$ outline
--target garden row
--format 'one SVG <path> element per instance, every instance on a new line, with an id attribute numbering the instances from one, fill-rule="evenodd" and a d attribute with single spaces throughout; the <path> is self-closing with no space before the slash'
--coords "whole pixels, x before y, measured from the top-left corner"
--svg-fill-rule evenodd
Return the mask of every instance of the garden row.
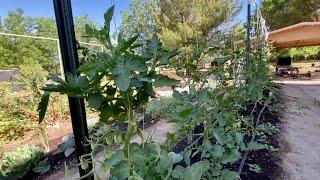
<path id="1" fill-rule="evenodd" d="M 50 92 L 57 92 L 71 96 L 84 98 L 88 103 L 90 108 L 100 112 L 100 122 L 105 123 L 104 130 L 89 141 L 93 151 L 80 159 L 82 168 L 87 169 L 92 162 L 93 168 L 88 175 L 97 174 L 97 164 L 101 164 L 107 173 L 110 169 L 110 179 L 239 179 L 244 165 L 247 169 L 246 158 L 251 151 L 264 149 L 275 151 L 276 147 L 269 143 L 269 137 L 278 131 L 277 125 L 273 122 L 265 120 L 263 113 L 272 113 L 272 105 L 276 97 L 277 91 L 272 82 L 263 52 L 266 48 L 262 44 L 260 48 L 253 49 L 252 53 L 239 53 L 237 58 L 232 58 L 228 63 L 226 59 L 219 60 L 217 67 L 206 71 L 197 71 L 197 64 L 188 63 L 181 65 L 187 69 L 188 77 L 184 85 L 190 88 L 188 92 L 173 91 L 173 106 L 166 111 L 162 111 L 157 105 L 154 109 L 166 117 L 169 121 L 177 123 L 178 129 L 176 133 L 168 135 L 168 144 L 160 145 L 145 138 L 137 123 L 139 119 L 137 115 L 148 101 L 153 92 L 153 88 L 165 86 L 171 87 L 182 86 L 178 81 L 160 74 L 158 70 L 165 66 L 170 67 L 170 62 L 176 58 L 182 58 L 185 54 L 178 51 L 171 52 L 164 49 L 156 35 L 148 41 L 145 47 L 135 42 L 138 36 L 128 38 L 118 35 L 117 44 L 113 44 L 109 35 L 110 22 L 113 12 L 113 6 L 105 14 L 105 26 L 99 30 L 87 27 L 87 32 L 89 36 L 100 40 L 105 45 L 106 53 L 84 54 L 86 60 L 77 71 L 81 74 L 78 78 L 67 74 L 67 82 L 55 76 L 53 80 L 57 83 L 49 84 L 42 89 L 46 92 L 40 104 L 40 118 L 44 115 Z M 104 147 L 105 154 L 104 161 L 99 161 L 94 158 L 96 151 Z M 143 143 L 130 143 L 134 135 L 140 135 Z M 250 170 L 259 172 L 260 168 L 258 164 L 249 164 Z M 116 126 L 120 122 L 126 122 L 126 132 Z M 203 52 L 197 52 L 194 57 L 201 56 Z M 213 74 L 214 80 L 209 79 Z M 139 51 L 134 50 L 139 47 Z"/>
<path id="2" fill-rule="evenodd" d="M 44 118 L 49 103 L 50 95 L 55 92 L 85 99 L 90 109 L 99 113 L 99 123 L 95 128 L 91 137 L 85 144 L 91 146 L 92 152 L 81 157 L 80 164 L 83 169 L 88 169 L 92 163 L 93 168 L 85 177 L 93 175 L 97 176 L 103 171 L 113 179 L 183 179 L 187 180 L 204 179 L 234 179 L 255 177 L 248 172 L 265 173 L 266 164 L 260 164 L 255 159 L 255 155 L 260 155 L 260 159 L 272 157 L 272 152 L 277 151 L 277 142 L 276 135 L 279 130 L 274 110 L 277 90 L 270 77 L 265 55 L 267 49 L 262 42 L 258 47 L 246 52 L 242 49 L 233 50 L 231 58 L 222 58 L 216 61 L 217 67 L 203 71 L 199 71 L 200 60 L 208 57 L 212 53 L 206 38 L 201 39 L 197 38 L 186 41 L 183 47 L 175 51 L 168 51 L 160 42 L 159 38 L 155 35 L 143 45 L 136 42 L 139 36 L 133 36 L 126 38 L 119 33 L 117 43 L 113 43 L 110 33 L 110 24 L 115 7 L 111 7 L 105 14 L 105 24 L 100 30 L 86 26 L 87 35 L 100 41 L 105 47 L 105 52 L 101 53 L 83 51 L 83 59 L 78 70 L 79 76 L 66 75 L 66 81 L 56 75 L 50 78 L 55 82 L 46 85 L 39 105 L 40 123 L 44 123 Z M 161 145 L 144 136 L 139 124 L 139 116 L 147 104 L 146 111 L 154 118 L 160 116 L 165 117 L 168 121 L 177 123 L 177 133 L 167 135 L 167 144 Z M 149 101 L 155 87 L 173 87 L 173 98 Z M 182 70 L 187 72 L 187 77 L 181 82 L 161 74 L 159 70 L 164 67 L 178 71 Z M 134 135 L 140 136 L 142 140 L 141 144 L 130 142 Z M 103 162 L 95 157 L 102 147 L 104 153 Z M 175 87 L 187 87 L 188 91 L 182 92 L 174 91 Z M 260 35 L 261 41 L 265 39 Z M 268 173 L 268 178 L 273 179 Z"/>

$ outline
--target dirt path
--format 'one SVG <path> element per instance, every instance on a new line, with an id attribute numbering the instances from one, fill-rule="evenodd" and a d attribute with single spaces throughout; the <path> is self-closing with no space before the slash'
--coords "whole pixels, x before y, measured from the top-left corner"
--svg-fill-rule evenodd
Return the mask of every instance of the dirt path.
<path id="1" fill-rule="evenodd" d="M 315 85 L 311 86 L 298 84 L 289 84 L 283 85 L 283 89 L 286 109 L 283 117 L 282 148 L 282 165 L 284 172 L 282 179 L 299 180 L 313 180 L 320 179 L 320 85 Z"/>

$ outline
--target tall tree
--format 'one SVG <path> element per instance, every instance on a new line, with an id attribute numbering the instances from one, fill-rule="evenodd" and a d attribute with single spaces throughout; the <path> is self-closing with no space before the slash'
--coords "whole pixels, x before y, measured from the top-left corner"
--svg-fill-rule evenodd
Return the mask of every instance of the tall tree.
<path id="1" fill-rule="evenodd" d="M 161 41 L 164 47 L 169 50 L 178 50 L 181 54 L 175 60 L 175 64 L 177 68 L 185 68 L 190 67 L 190 65 L 196 66 L 200 62 L 204 60 L 204 53 L 208 47 L 208 43 L 207 38 L 211 31 L 222 23 L 233 17 L 236 12 L 238 2 L 235 0 L 196 0 L 198 1 L 190 0 L 157 0 L 157 4 L 149 7 L 152 9 L 152 18 L 156 26 L 156 30 Z"/>
<path id="2" fill-rule="evenodd" d="M 39 64 L 48 71 L 52 73 L 57 73 L 60 69 L 57 44 L 55 41 L 26 38 L 0 35 L 0 69 L 18 68 L 26 64 Z M 0 31 L 10 33 L 24 35 L 29 35 L 45 37 L 56 38 L 58 37 L 57 32 L 55 19 L 42 17 L 33 18 L 24 16 L 22 8 L 17 10 L 8 12 L 8 17 L 6 17 L 0 27 Z M 82 36 L 85 34 L 85 24 L 94 27 L 95 23 L 86 16 L 76 17 L 75 26 L 76 36 L 78 41 L 91 42 L 91 40 Z"/>
<path id="3" fill-rule="evenodd" d="M 320 21 L 320 0 L 264 0 L 262 6 L 262 13 L 265 18 L 270 29 L 273 30 L 288 26 L 302 22 L 315 21 Z"/>
<path id="4" fill-rule="evenodd" d="M 131 0 L 130 2 L 129 9 L 121 13 L 122 21 L 122 23 L 119 30 L 121 34 L 125 36 L 127 38 L 139 34 L 139 37 L 137 41 L 140 43 L 145 44 L 147 39 L 150 39 L 155 32 L 154 24 L 152 21 L 150 9 L 148 9 L 148 5 L 156 3 L 155 2 L 155 0 Z"/>

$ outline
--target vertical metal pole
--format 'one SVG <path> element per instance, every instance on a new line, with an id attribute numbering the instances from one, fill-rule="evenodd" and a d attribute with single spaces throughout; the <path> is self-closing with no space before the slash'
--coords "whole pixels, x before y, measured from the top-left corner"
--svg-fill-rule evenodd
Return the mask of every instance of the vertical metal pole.
<path id="1" fill-rule="evenodd" d="M 76 70 L 79 66 L 78 53 L 77 53 L 75 36 L 73 18 L 72 13 L 71 4 L 70 0 L 53 0 L 56 20 L 59 38 L 59 42 L 61 50 L 61 55 L 63 62 L 64 70 L 65 74 L 70 72 L 72 75 L 77 77 L 79 75 Z M 88 130 L 87 126 L 85 109 L 84 100 L 80 98 L 68 97 L 72 124 L 75 141 L 76 151 L 78 159 L 83 155 L 91 152 L 90 146 L 86 146 L 86 140 L 88 137 Z M 88 169 L 84 170 L 79 166 L 79 173 L 82 177 L 92 170 L 92 164 L 88 164 L 90 165 Z M 92 175 L 85 179 L 93 179 Z"/>
<path id="2" fill-rule="evenodd" d="M 249 61 L 251 48 L 251 41 L 250 37 L 251 25 L 251 0 L 248 0 L 247 11 L 247 42 L 246 46 L 247 56 L 247 61 Z"/>

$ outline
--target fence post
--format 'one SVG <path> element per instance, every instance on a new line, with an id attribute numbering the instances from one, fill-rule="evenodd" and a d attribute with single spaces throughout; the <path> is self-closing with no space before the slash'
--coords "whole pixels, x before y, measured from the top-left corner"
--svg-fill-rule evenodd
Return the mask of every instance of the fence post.
<path id="1" fill-rule="evenodd" d="M 79 66 L 78 54 L 77 52 L 75 35 L 71 4 L 70 0 L 53 0 L 56 20 L 60 46 L 64 72 L 65 74 L 70 73 L 74 76 L 80 75 L 76 71 Z M 85 109 L 84 100 L 81 98 L 68 97 L 70 111 L 73 130 L 75 141 L 76 151 L 78 159 L 83 155 L 91 152 L 90 146 L 85 145 L 88 137 L 88 130 L 87 126 Z M 83 170 L 79 165 L 79 172 L 80 176 L 84 176 L 92 170 L 92 164 L 89 163 L 89 169 Z M 92 175 L 85 179 L 93 179 Z"/>

